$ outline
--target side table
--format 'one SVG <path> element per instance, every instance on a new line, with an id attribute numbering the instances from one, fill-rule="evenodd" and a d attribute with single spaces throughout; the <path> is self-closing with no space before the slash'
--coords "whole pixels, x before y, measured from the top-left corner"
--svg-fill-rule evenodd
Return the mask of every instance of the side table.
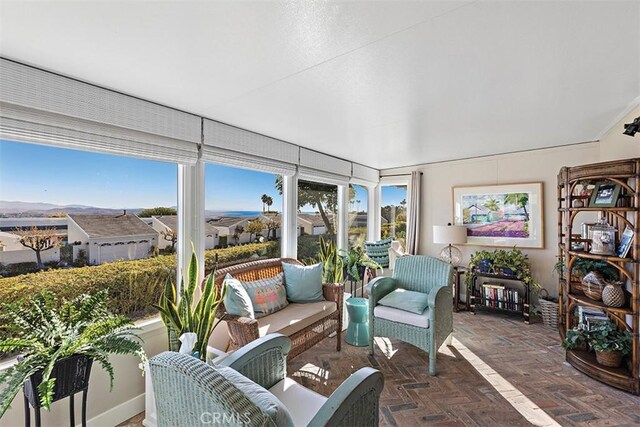
<path id="1" fill-rule="evenodd" d="M 460 308 L 460 290 L 463 285 L 464 287 L 464 280 L 462 280 L 462 276 L 469 270 L 464 267 L 454 267 L 453 296 L 453 304 L 454 312 L 459 312 Z M 469 290 L 465 291 L 466 300 L 463 304 L 464 310 L 469 310 Z"/>
<path id="2" fill-rule="evenodd" d="M 369 331 L 368 310 L 369 308 L 368 299 L 353 297 L 346 300 L 346 305 L 349 317 L 349 322 L 345 341 L 351 345 L 360 347 L 367 346 L 369 342 Z"/>

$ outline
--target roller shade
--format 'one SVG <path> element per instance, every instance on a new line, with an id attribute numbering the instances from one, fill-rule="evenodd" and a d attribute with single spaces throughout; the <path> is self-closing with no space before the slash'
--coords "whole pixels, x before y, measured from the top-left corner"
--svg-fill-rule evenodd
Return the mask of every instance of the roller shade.
<path id="1" fill-rule="evenodd" d="M 352 163 L 352 176 L 350 182 L 356 184 L 368 186 L 374 186 L 378 184 L 380 180 L 379 174 L 378 170 L 355 163 Z"/>
<path id="2" fill-rule="evenodd" d="M 351 174 L 351 162 L 331 156 L 300 147 L 299 178 L 304 180 L 317 181 L 339 185 L 348 185 Z"/>
<path id="3" fill-rule="evenodd" d="M 0 58 L 0 138 L 23 142 L 43 144 L 103 153 L 116 154 L 183 163 L 193 163 L 197 160 L 201 131 L 201 119 L 196 116 L 45 71 Z"/>
<path id="4" fill-rule="evenodd" d="M 291 175 L 295 173 L 299 155 L 299 147 L 295 145 L 280 140 L 211 120 L 203 119 L 203 158 L 207 161 L 214 161 L 218 163 L 250 169 L 256 169 L 283 175 Z"/>

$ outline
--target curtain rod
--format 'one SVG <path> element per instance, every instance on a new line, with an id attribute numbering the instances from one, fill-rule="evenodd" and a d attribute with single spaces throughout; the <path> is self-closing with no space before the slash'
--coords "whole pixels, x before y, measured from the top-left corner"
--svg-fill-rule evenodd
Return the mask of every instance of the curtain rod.
<path id="1" fill-rule="evenodd" d="M 387 177 L 395 177 L 406 176 L 410 176 L 411 174 L 412 173 L 407 173 L 405 174 L 397 174 L 383 175 L 379 176 L 382 178 Z M 423 172 L 420 172 L 420 175 L 423 175 Z"/>

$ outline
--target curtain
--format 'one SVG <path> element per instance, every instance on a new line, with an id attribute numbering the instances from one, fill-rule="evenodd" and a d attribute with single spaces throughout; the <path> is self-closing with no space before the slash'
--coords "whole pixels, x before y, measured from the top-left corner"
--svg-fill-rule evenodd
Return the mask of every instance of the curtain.
<path id="1" fill-rule="evenodd" d="M 411 175 L 410 190 L 408 204 L 408 219 L 406 235 L 406 252 L 413 255 L 417 255 L 419 248 L 420 214 L 421 194 L 421 181 L 422 173 L 418 171 L 412 171 Z"/>

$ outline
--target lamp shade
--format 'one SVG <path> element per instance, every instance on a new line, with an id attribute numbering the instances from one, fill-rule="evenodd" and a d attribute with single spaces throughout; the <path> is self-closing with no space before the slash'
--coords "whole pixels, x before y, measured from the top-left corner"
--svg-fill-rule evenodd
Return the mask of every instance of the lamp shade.
<path id="1" fill-rule="evenodd" d="M 433 227 L 433 242 L 439 244 L 462 244 L 467 242 L 467 228 L 463 226 L 451 225 L 440 226 L 435 224 Z"/>

